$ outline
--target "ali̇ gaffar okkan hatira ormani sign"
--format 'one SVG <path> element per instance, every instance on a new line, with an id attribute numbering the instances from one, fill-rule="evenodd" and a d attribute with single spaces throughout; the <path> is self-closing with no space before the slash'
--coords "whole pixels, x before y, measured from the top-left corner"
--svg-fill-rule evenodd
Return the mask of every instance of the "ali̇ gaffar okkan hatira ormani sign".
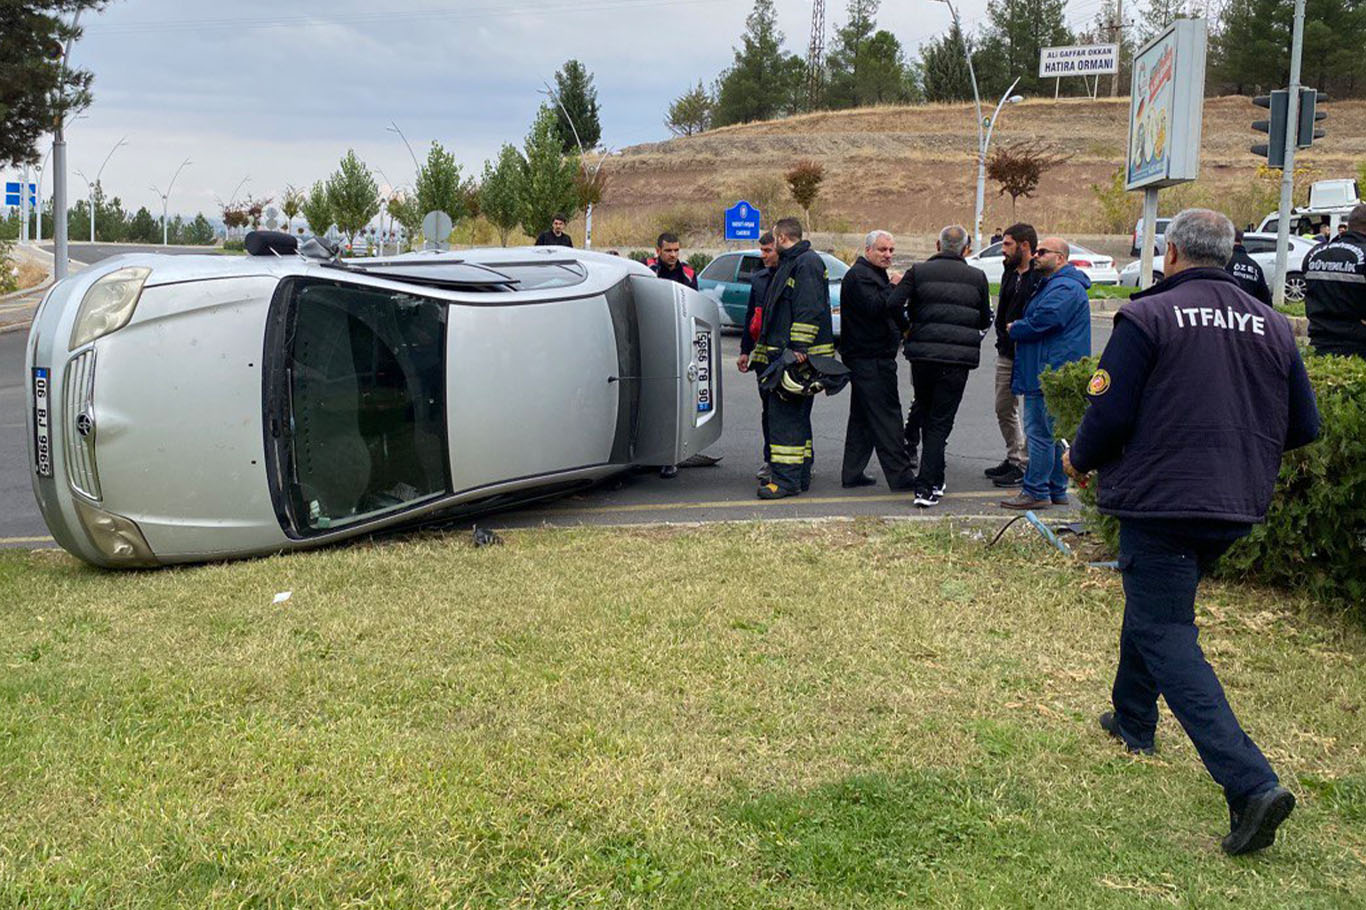
<path id="1" fill-rule="evenodd" d="M 1051 47 L 1042 49 L 1040 56 L 1039 77 L 1056 78 L 1068 76 L 1091 76 L 1116 73 L 1118 69 L 1118 46 L 1111 44 L 1102 45 Z"/>

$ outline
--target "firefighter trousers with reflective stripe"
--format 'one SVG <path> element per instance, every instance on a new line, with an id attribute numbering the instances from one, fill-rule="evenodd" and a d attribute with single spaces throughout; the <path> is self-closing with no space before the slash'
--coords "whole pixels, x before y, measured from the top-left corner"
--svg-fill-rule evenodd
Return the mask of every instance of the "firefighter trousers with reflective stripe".
<path id="1" fill-rule="evenodd" d="M 813 461 L 811 415 L 814 398 L 806 396 L 793 400 L 774 392 L 769 398 L 768 413 L 768 431 L 770 446 L 770 465 L 772 482 L 785 491 L 800 492 L 809 488 Z"/>

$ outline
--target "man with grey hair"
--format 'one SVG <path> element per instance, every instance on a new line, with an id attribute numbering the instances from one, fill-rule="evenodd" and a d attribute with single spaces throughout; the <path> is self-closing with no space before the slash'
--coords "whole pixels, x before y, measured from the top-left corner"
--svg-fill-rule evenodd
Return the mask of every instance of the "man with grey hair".
<path id="1" fill-rule="evenodd" d="M 1260 750 L 1243 731 L 1198 643 L 1194 606 L 1199 581 L 1231 545 L 1264 519 L 1274 490 L 1283 452 L 1309 443 L 1318 435 L 1319 419 L 1312 390 L 1288 320 L 1243 290 L 1223 268 L 1233 250 L 1234 226 L 1221 213 L 1193 208 L 1177 215 L 1166 229 L 1163 282 L 1136 294 L 1115 316 L 1115 328 L 1088 387 L 1089 406 L 1063 465 L 1074 478 L 1098 469 L 1097 506 L 1120 520 L 1119 553 L 1125 603 L 1111 710 L 1100 715 L 1099 726 L 1132 752 L 1153 752 L 1160 694 L 1193 743 L 1210 774 L 1222 786 L 1230 812 L 1230 830 L 1221 845 L 1231 855 L 1267 848 L 1295 803 Z"/>
<path id="2" fill-rule="evenodd" d="M 900 273 L 889 271 L 895 248 L 893 235 L 877 229 L 866 236 L 864 255 L 860 256 L 842 279 L 840 298 L 843 328 L 837 347 L 846 366 L 850 369 L 851 399 L 842 467 L 842 487 L 851 488 L 873 485 L 876 481 L 864 472 L 875 449 L 889 488 L 896 490 L 914 489 L 914 467 L 907 450 L 902 430 L 896 359 L 901 338 L 907 326 L 904 311 L 890 300 L 894 287 L 901 279 Z"/>
<path id="3" fill-rule="evenodd" d="M 912 457 L 923 442 L 918 474 L 915 480 L 915 505 L 924 509 L 936 505 L 945 493 L 945 450 L 970 371 L 979 365 L 982 339 L 992 320 L 988 283 L 984 272 L 964 262 L 971 247 L 967 229 L 955 224 L 941 230 L 935 256 L 914 266 L 892 293 L 892 305 L 905 309 L 909 326 L 903 351 L 910 362 L 914 399 L 904 432 Z"/>

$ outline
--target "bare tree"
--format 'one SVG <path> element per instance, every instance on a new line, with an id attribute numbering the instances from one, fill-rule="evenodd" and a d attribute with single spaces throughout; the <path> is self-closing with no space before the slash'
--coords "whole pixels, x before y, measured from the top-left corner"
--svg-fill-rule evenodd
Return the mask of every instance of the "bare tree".
<path id="1" fill-rule="evenodd" d="M 1010 194 L 1012 201 L 1012 218 L 1014 218 L 1017 200 L 1021 196 L 1031 198 L 1037 189 L 1042 175 L 1047 171 L 1069 160 L 1073 156 L 1060 153 L 1038 139 L 997 146 L 986 162 L 986 175 L 1001 185 L 998 195 Z"/>

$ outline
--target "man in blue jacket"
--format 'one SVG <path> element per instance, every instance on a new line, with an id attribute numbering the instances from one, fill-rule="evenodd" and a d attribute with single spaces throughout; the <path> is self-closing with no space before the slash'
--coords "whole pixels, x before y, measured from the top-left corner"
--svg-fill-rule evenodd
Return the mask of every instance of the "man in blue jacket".
<path id="1" fill-rule="evenodd" d="M 1233 251 L 1234 227 L 1225 216 L 1196 208 L 1180 213 L 1167 227 L 1163 281 L 1133 297 L 1115 316 L 1115 329 L 1088 388 L 1089 406 L 1064 464 L 1075 477 L 1098 468 L 1097 503 L 1102 512 L 1118 517 L 1125 606 L 1112 710 L 1100 715 L 1100 726 L 1132 752 L 1153 752 L 1159 693 L 1191 739 L 1212 777 L 1223 787 L 1230 812 L 1230 831 L 1221 845 L 1231 855 L 1267 848 L 1296 802 L 1236 718 L 1215 675 L 1199 647 L 1193 609 L 1199 580 L 1231 545 L 1266 517 L 1283 453 L 1315 439 L 1320 424 L 1312 389 L 1288 319 L 1246 293 L 1223 268 Z"/>
<path id="2" fill-rule="evenodd" d="M 1014 394 L 1024 396 L 1023 414 L 1029 461 L 1020 493 L 1000 503 L 1001 507 L 1018 510 L 1035 510 L 1067 504 L 1067 479 L 1062 462 L 1063 447 L 1055 441 L 1052 420 L 1047 411 L 1040 382 L 1040 373 L 1091 356 L 1089 278 L 1069 263 L 1070 247 L 1061 237 L 1047 237 L 1034 252 L 1037 268 L 1046 276 L 1027 305 L 1023 317 L 1007 325 L 1008 335 L 1016 343 L 1011 386 Z"/>

